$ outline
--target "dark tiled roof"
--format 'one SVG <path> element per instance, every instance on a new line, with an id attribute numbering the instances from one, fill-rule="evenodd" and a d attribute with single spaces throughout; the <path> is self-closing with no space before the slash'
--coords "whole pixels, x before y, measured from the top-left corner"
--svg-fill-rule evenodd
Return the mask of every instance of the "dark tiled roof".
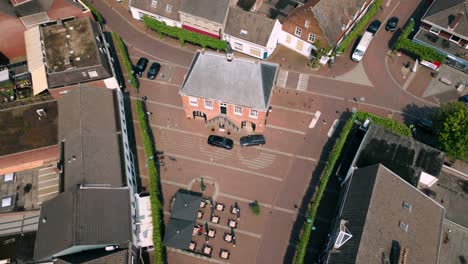
<path id="1" fill-rule="evenodd" d="M 54 198 L 43 203 L 41 213 L 39 228 L 37 235 L 34 256 L 35 260 L 47 259 L 71 247 L 80 245 L 101 248 L 107 245 L 115 245 L 126 244 L 131 238 L 131 220 L 129 194 L 129 189 L 82 188 L 76 187 L 76 189 L 67 191 Z M 45 224 L 42 219 L 46 219 Z"/>
<path id="2" fill-rule="evenodd" d="M 420 177 L 421 171 L 428 173 L 435 177 L 439 176 L 442 167 L 445 154 L 436 149 L 407 137 L 402 136 L 380 126 L 373 124 L 369 129 L 361 144 L 361 150 L 358 154 L 356 165 L 358 167 L 366 167 L 375 164 L 380 163 L 388 168 L 414 186 L 417 186 Z"/>
<path id="3" fill-rule="evenodd" d="M 191 221 L 195 221 L 197 218 L 197 213 L 200 207 L 201 199 L 201 194 L 199 193 L 189 191 L 180 189 L 175 196 L 175 202 L 171 214 L 171 218 L 175 218 L 183 220 Z"/>
<path id="4" fill-rule="evenodd" d="M 131 6 L 157 15 L 171 19 L 176 21 L 180 21 L 179 8 L 180 10 L 181 2 L 183 0 L 157 0 L 157 2 L 156 7 L 152 7 L 151 3 L 152 5 L 153 0 L 133 0 L 130 2 Z M 167 8 L 168 5 L 172 6 L 171 8 L 171 12 L 167 12 L 166 8 Z"/>
<path id="5" fill-rule="evenodd" d="M 66 190 L 82 184 L 87 185 L 99 184 L 114 187 L 119 187 L 124 185 L 120 161 L 119 136 L 117 133 L 118 127 L 116 118 L 118 114 L 115 109 L 116 106 L 114 102 L 115 92 L 111 89 L 82 86 L 72 88 L 65 96 L 59 98 L 59 140 L 64 140 L 64 184 Z"/>
<path id="6" fill-rule="evenodd" d="M 344 32 L 342 29 L 342 26 L 347 24 L 349 20 L 353 20 L 354 15 L 366 2 L 366 0 L 321 0 L 316 4 L 312 7 L 312 11 L 327 39 L 329 44 L 333 44 L 337 42 Z"/>
<path id="7" fill-rule="evenodd" d="M 461 13 L 461 16 L 457 26 L 453 30 L 454 32 L 466 37 L 468 37 L 468 0 L 436 0 L 430 7 L 422 20 L 430 22 L 443 28 L 447 29 L 452 21 Z"/>
<path id="8" fill-rule="evenodd" d="M 169 221 L 166 233 L 165 234 L 163 242 L 165 246 L 180 249 L 188 249 L 189 244 L 192 239 L 193 234 L 192 234 L 194 227 L 195 223 L 194 221 L 190 221 L 173 218 L 172 217 Z"/>
<path id="9" fill-rule="evenodd" d="M 202 18 L 208 20 L 221 24 L 223 24 L 225 20 L 229 5 L 230 0 L 182 0 L 182 5 L 181 3 L 180 11 L 188 14 Z"/>
<path id="10" fill-rule="evenodd" d="M 59 264 L 87 263 L 92 264 L 106 264 L 110 263 L 115 264 L 127 264 L 125 263 L 131 264 L 130 249 L 118 249 L 110 252 L 103 249 L 95 249 L 97 250 L 92 250 L 69 255 L 58 258 L 54 263 Z"/>
<path id="11" fill-rule="evenodd" d="M 266 46 L 270 37 L 275 24 L 276 20 L 271 19 L 259 14 L 251 12 L 245 11 L 239 8 L 232 7 L 229 10 L 228 18 L 226 23 L 225 32 L 226 33 L 237 38 L 245 40 L 262 46 Z M 247 31 L 247 35 L 241 35 L 241 30 Z"/>
<path id="12" fill-rule="evenodd" d="M 344 189 L 345 195 L 341 214 L 338 218 L 346 221 L 346 226 L 352 238 L 337 249 L 333 249 L 328 256 L 328 263 L 338 264 L 351 263 L 381 263 L 383 256 L 389 257 L 392 241 L 397 241 L 402 250 L 407 249 L 407 264 L 430 263 L 437 263 L 438 258 L 444 210 L 441 206 L 412 186 L 407 183 L 380 163 L 372 166 L 357 169 L 352 176 Z M 404 201 L 411 205 L 411 210 L 402 207 Z M 408 225 L 407 232 L 400 227 L 400 222 Z"/>

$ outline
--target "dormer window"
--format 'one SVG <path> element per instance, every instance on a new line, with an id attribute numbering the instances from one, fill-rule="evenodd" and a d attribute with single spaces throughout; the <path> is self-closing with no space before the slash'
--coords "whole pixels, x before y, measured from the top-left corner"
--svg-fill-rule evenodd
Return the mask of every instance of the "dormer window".
<path id="1" fill-rule="evenodd" d="M 243 36 L 247 36 L 248 32 L 247 30 L 243 30 L 243 28 L 240 32 L 240 35 Z"/>
<path id="2" fill-rule="evenodd" d="M 308 41 L 313 43 L 314 41 L 315 43 L 315 35 L 311 33 L 310 33 L 308 37 Z"/>
<path id="3" fill-rule="evenodd" d="M 300 27 L 296 27 L 295 31 L 295 35 L 299 37 L 301 37 L 302 29 Z"/>
<path id="4" fill-rule="evenodd" d="M 402 207 L 409 210 L 411 213 L 412 205 L 411 204 L 405 201 L 403 201 Z"/>
<path id="5" fill-rule="evenodd" d="M 308 28 L 309 28 L 310 22 L 311 21 L 307 20 L 305 22 L 305 27 Z"/>
<path id="6" fill-rule="evenodd" d="M 399 227 L 406 232 L 408 231 L 408 224 L 405 223 L 401 221 L 400 220 Z"/>

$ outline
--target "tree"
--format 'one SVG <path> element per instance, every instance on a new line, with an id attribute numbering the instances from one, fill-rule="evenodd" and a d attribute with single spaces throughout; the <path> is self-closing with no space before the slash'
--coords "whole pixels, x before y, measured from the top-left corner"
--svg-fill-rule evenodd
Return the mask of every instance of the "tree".
<path id="1" fill-rule="evenodd" d="M 464 104 L 460 102 L 449 102 L 449 103 L 442 105 L 440 109 L 433 114 L 432 118 L 439 148 L 446 152 L 449 157 L 455 159 L 468 160 L 468 108 L 464 106 Z"/>

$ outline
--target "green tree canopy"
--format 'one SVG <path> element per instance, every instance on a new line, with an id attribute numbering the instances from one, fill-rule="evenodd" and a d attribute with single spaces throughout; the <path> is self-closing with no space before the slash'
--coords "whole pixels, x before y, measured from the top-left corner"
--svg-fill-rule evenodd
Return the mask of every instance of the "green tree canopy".
<path id="1" fill-rule="evenodd" d="M 468 107 L 465 107 L 463 103 L 459 102 L 449 102 L 449 103 L 442 105 L 438 111 L 434 113 L 432 118 L 437 137 L 438 145 L 443 151 L 445 151 L 450 158 L 465 160 L 465 162 L 468 158 Z"/>

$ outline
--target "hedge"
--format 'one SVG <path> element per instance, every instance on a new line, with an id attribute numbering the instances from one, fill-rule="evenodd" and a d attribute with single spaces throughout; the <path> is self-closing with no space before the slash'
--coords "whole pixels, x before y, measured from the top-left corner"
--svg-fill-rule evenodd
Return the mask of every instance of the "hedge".
<path id="1" fill-rule="evenodd" d="M 295 264 L 303 264 L 306 253 L 312 229 L 321 199 L 322 199 L 329 179 L 332 174 L 335 165 L 341 153 L 349 133 L 351 131 L 353 124 L 353 119 L 349 118 L 345 124 L 334 146 L 328 159 L 328 162 L 325 168 L 324 174 L 322 176 L 319 183 L 318 189 L 312 200 L 310 204 L 310 209 L 307 215 L 307 219 L 310 219 L 305 224 L 302 234 L 300 236 L 295 258 Z"/>
<path id="2" fill-rule="evenodd" d="M 120 38 L 116 32 L 112 32 L 112 36 L 113 40 L 120 52 L 121 56 L 125 69 L 126 69 L 129 80 L 132 86 L 137 89 L 139 88 L 139 83 L 135 76 L 134 72 L 133 71 L 133 67 L 131 62 L 125 45 L 121 38 Z"/>
<path id="3" fill-rule="evenodd" d="M 356 25 L 353 30 L 349 33 L 339 45 L 336 51 L 341 53 L 345 52 L 347 48 L 351 45 L 357 37 L 361 35 L 362 32 L 372 18 L 373 18 L 380 8 L 383 2 L 383 0 L 376 0 L 373 5 L 372 5 L 368 11 Z"/>
<path id="4" fill-rule="evenodd" d="M 404 29 L 401 35 L 397 41 L 395 45 L 395 50 L 399 50 L 406 51 L 419 57 L 418 59 L 432 62 L 437 61 L 442 63 L 445 59 L 445 55 L 441 54 L 434 49 L 414 42 L 409 39 L 409 36 L 414 29 L 414 22 L 412 19 Z"/>
<path id="5" fill-rule="evenodd" d="M 367 112 L 363 112 L 359 111 L 356 114 L 356 118 L 362 122 L 364 122 L 366 118 L 368 118 L 374 123 L 391 130 L 399 134 L 406 136 L 410 136 L 411 134 L 411 130 L 405 125 L 394 120 L 387 118 L 380 117 Z"/>
<path id="6" fill-rule="evenodd" d="M 163 35 L 178 39 L 182 45 L 186 42 L 201 46 L 202 48 L 206 48 L 206 47 L 217 50 L 224 51 L 227 49 L 227 44 L 225 41 L 200 34 L 176 27 L 169 26 L 164 23 L 150 17 L 144 15 L 143 20 L 146 27 L 154 30 L 160 34 Z"/>
<path id="7" fill-rule="evenodd" d="M 161 191 L 159 188 L 160 177 L 154 159 L 150 159 L 149 157 L 154 155 L 156 151 L 155 147 L 151 139 L 151 129 L 148 127 L 146 113 L 142 102 L 137 100 L 136 107 L 137 117 L 142 138 L 148 166 L 149 182 L 149 190 L 151 206 L 153 229 L 153 240 L 155 263 L 164 263 L 164 257 L 165 251 L 162 240 L 163 205 L 160 199 L 161 195 Z"/>
<path id="8" fill-rule="evenodd" d="M 84 4 L 90 9 L 94 16 L 97 21 L 102 24 L 103 22 L 103 18 L 101 13 L 93 6 L 88 2 L 86 0 L 82 0 L 83 4 Z"/>

